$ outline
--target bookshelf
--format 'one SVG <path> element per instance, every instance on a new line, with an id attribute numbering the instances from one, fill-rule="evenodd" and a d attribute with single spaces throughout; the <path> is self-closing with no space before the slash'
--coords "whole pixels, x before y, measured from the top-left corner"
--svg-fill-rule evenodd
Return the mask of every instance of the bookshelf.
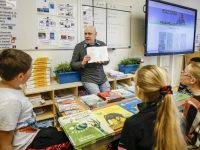
<path id="1" fill-rule="evenodd" d="M 43 87 L 28 89 L 26 88 L 24 84 L 23 89 L 23 91 L 25 95 L 41 93 L 45 92 L 49 92 L 49 94 L 51 98 L 51 100 L 46 102 L 46 103 L 39 105 L 33 107 L 35 108 L 42 107 L 46 110 L 44 115 L 38 116 L 36 118 L 37 121 L 40 121 L 52 118 L 54 119 L 54 127 L 55 125 L 56 118 L 55 111 L 54 92 L 54 91 L 63 89 L 67 89 L 71 91 L 70 92 L 74 94 L 77 99 L 78 97 L 78 89 L 81 87 L 83 87 L 83 85 L 81 82 L 77 82 L 62 84 L 60 84 L 57 82 L 55 77 L 51 78 L 51 84 L 52 85 Z M 125 78 L 119 78 L 121 79 L 113 78 L 109 77 L 107 78 L 110 84 L 113 88 L 114 89 L 116 89 L 116 85 L 117 81 L 119 81 L 125 83 L 129 85 L 131 85 L 131 79 L 135 76 L 131 74 L 127 74 L 129 75 Z"/>

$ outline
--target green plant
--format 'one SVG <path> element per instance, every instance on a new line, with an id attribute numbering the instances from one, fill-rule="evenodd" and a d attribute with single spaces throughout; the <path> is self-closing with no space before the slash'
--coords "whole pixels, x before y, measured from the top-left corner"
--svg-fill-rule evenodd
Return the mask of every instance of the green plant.
<path id="1" fill-rule="evenodd" d="M 65 63 L 57 64 L 59 65 L 55 67 L 55 70 L 57 73 L 70 72 L 72 71 L 70 63 L 69 63 L 66 61 Z"/>
<path id="2" fill-rule="evenodd" d="M 141 63 L 141 59 L 137 57 L 135 58 L 125 58 L 122 60 L 121 60 L 119 64 L 122 65 L 127 65 L 140 64 Z"/>

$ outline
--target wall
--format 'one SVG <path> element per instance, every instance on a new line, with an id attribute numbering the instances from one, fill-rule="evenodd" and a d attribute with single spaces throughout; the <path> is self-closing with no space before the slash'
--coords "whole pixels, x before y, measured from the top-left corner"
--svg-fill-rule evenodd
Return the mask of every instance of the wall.
<path id="1" fill-rule="evenodd" d="M 143 12 L 143 5 L 145 4 L 145 0 L 123 0 L 125 1 L 117 0 L 105 0 L 103 1 L 117 3 L 125 5 L 129 5 L 132 6 L 132 19 L 131 38 L 132 42 L 131 43 L 132 47 L 129 49 L 118 49 L 113 51 L 109 51 L 110 62 L 105 68 L 117 69 L 117 65 L 121 59 L 128 57 L 139 57 L 143 59 L 144 61 L 144 65 L 151 64 L 157 64 L 157 58 L 156 56 L 152 57 L 145 57 L 144 54 L 144 49 L 143 45 L 145 36 L 145 32 L 144 28 L 145 22 L 145 15 Z M 73 53 L 73 50 L 39 50 L 29 51 L 25 51 L 33 57 L 40 56 L 49 56 L 53 57 L 52 66 L 52 70 L 53 70 L 56 65 L 62 62 L 66 61 L 70 61 Z M 183 55 L 176 55 L 175 58 L 174 74 L 173 81 L 174 81 L 173 86 L 178 86 L 180 81 L 180 73 L 183 67 Z M 200 0 L 166 0 L 166 1 L 186 6 L 197 9 L 197 6 L 200 6 Z M 52 71 L 51 75 L 51 76 L 55 76 L 53 72 Z M 200 10 L 197 15 L 200 16 Z M 80 1 L 82 0 L 79 0 L 79 5 L 81 4 Z M 79 12 L 77 13 L 80 13 L 80 9 L 79 7 Z M 80 31 L 80 27 L 79 25 L 79 29 Z M 80 42 L 80 38 L 79 36 L 79 40 Z M 80 26 L 80 21 L 79 24 Z"/>

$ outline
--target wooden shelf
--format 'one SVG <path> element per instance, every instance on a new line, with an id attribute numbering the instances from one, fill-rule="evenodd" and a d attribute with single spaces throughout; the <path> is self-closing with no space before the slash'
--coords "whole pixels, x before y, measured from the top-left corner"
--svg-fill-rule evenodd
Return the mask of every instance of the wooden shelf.
<path id="1" fill-rule="evenodd" d="M 52 112 L 49 107 L 44 107 L 45 111 L 46 110 L 44 114 L 45 115 L 38 116 L 36 117 L 36 121 L 38 121 L 45 120 L 50 118 L 54 118 L 54 114 Z"/>
<path id="2" fill-rule="evenodd" d="M 50 101 L 46 101 L 46 103 L 32 107 L 34 108 L 43 107 L 44 106 L 53 105 L 53 101 L 52 100 Z"/>
<path id="3" fill-rule="evenodd" d="M 25 88 L 24 89 L 25 96 L 26 95 L 32 94 L 45 92 L 57 90 L 71 88 L 76 87 L 83 86 L 82 82 L 76 82 L 63 84 L 59 84 L 55 79 L 56 78 L 52 78 L 51 81 L 51 85 L 49 86 L 42 87 L 29 89 Z M 111 81 L 115 81 L 115 79 L 108 78 L 109 83 Z"/>

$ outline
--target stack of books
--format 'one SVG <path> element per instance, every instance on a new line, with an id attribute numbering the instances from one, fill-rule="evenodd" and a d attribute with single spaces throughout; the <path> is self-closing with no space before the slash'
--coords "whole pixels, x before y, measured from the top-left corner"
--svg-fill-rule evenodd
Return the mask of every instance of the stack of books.
<path id="1" fill-rule="evenodd" d="M 63 89 L 61 90 L 56 90 L 54 94 L 54 99 L 56 103 L 57 101 L 57 100 L 72 99 L 72 101 L 75 97 L 76 96 L 67 89 Z"/>
<path id="2" fill-rule="evenodd" d="M 38 116 L 44 115 L 45 111 L 45 109 L 41 107 L 39 108 L 33 108 L 33 110 L 37 117 Z"/>
<path id="3" fill-rule="evenodd" d="M 123 89 L 119 89 L 115 90 L 111 90 L 112 92 L 123 97 L 124 98 L 130 98 L 135 96 L 135 94 L 127 90 Z"/>
<path id="4" fill-rule="evenodd" d="M 27 96 L 29 99 L 33 106 L 37 106 L 42 104 L 43 100 L 42 102 L 41 94 L 29 94 L 31 95 L 27 95 Z"/>
<path id="5" fill-rule="evenodd" d="M 53 119 L 46 119 L 48 120 L 38 121 L 37 124 L 39 128 L 46 128 L 52 126 L 53 126 Z"/>
<path id="6" fill-rule="evenodd" d="M 75 100 L 67 99 L 63 99 L 61 100 L 57 100 L 57 101 L 59 112 L 66 112 L 66 114 L 68 114 L 80 112 L 84 110 L 79 104 L 78 106 L 78 104 Z"/>
<path id="7" fill-rule="evenodd" d="M 34 88 L 46 86 L 51 85 L 50 78 L 50 69 L 51 65 L 50 63 L 52 59 L 52 57 L 36 57 L 31 59 L 34 61 L 32 61 L 33 67 L 32 71 L 32 75 L 26 83 L 26 87 L 29 88 Z"/>
<path id="8" fill-rule="evenodd" d="M 110 103 L 122 100 L 123 97 L 111 91 L 104 91 L 106 92 L 101 92 L 97 94 L 99 97 L 108 103 Z"/>
<path id="9" fill-rule="evenodd" d="M 79 149 L 88 145 L 89 145 L 114 134 L 114 131 L 100 119 L 90 110 L 89 110 L 78 113 L 62 117 L 61 116 L 58 120 L 65 133 L 68 137 L 75 149 Z"/>
<path id="10" fill-rule="evenodd" d="M 98 95 L 93 94 L 92 95 L 82 96 L 80 97 L 80 101 L 84 104 L 91 110 L 95 108 L 100 108 L 98 107 L 106 106 L 107 103 L 97 96 Z"/>

